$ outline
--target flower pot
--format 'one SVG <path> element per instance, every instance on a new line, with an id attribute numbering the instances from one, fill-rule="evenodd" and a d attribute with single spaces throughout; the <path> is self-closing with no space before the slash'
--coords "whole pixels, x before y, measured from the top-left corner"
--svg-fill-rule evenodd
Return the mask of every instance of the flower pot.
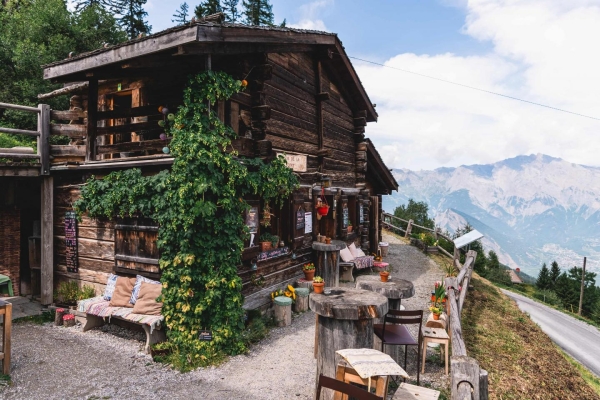
<path id="1" fill-rule="evenodd" d="M 326 238 L 325 241 L 326 244 L 331 244 L 331 238 Z"/>
<path id="2" fill-rule="evenodd" d="M 312 281 L 314 277 L 315 271 L 315 269 L 311 269 L 313 270 L 303 270 L 303 272 L 305 276 L 305 280 L 310 281 Z"/>
<path id="3" fill-rule="evenodd" d="M 317 211 L 318 215 L 325 216 L 327 215 L 329 210 L 329 206 L 327 204 L 326 206 L 322 206 L 317 208 Z"/>
<path id="4" fill-rule="evenodd" d="M 380 272 L 380 278 L 382 282 L 387 282 L 389 277 L 389 272 L 385 271 L 381 271 L 383 272 Z"/>
<path id="5" fill-rule="evenodd" d="M 318 294 L 322 294 L 324 289 L 324 282 L 317 283 L 313 282 L 313 285 L 314 293 Z"/>
<path id="6" fill-rule="evenodd" d="M 347 232 L 350 233 L 352 232 L 353 228 L 353 226 L 348 226 L 347 228 Z"/>
<path id="7" fill-rule="evenodd" d="M 262 252 L 264 252 L 272 249 L 272 243 L 270 242 L 260 242 L 260 247 Z"/>
<path id="8" fill-rule="evenodd" d="M 433 320 L 439 320 L 440 318 L 440 314 L 435 314 L 434 312 L 433 316 Z"/>

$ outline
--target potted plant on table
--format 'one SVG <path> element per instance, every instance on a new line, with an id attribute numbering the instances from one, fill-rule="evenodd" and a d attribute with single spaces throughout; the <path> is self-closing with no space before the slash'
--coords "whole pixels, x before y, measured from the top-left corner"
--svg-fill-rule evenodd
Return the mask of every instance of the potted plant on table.
<path id="1" fill-rule="evenodd" d="M 382 282 L 387 282 L 389 278 L 389 274 L 390 274 L 386 266 L 385 268 L 384 266 L 383 270 L 381 270 L 379 274 L 380 274 L 380 278 Z"/>
<path id="2" fill-rule="evenodd" d="M 435 320 L 439 320 L 440 316 L 443 312 L 443 308 L 441 306 L 437 306 L 430 306 L 429 309 L 432 313 L 434 321 Z"/>
<path id="3" fill-rule="evenodd" d="M 266 232 L 260 235 L 259 240 L 261 251 L 264 252 L 270 250 L 271 250 L 274 237 L 270 233 Z"/>
<path id="4" fill-rule="evenodd" d="M 313 280 L 315 272 L 315 267 L 314 263 L 310 262 L 303 265 L 302 269 L 305 276 L 305 280 L 309 280 L 307 281 Z"/>
<path id="5" fill-rule="evenodd" d="M 319 276 L 315 276 L 313 279 L 313 288 L 315 293 L 318 294 L 322 294 L 324 289 L 324 282 L 323 278 Z"/>
<path id="6" fill-rule="evenodd" d="M 353 228 L 352 222 L 350 220 L 348 223 L 347 232 L 350 233 L 352 232 Z"/>

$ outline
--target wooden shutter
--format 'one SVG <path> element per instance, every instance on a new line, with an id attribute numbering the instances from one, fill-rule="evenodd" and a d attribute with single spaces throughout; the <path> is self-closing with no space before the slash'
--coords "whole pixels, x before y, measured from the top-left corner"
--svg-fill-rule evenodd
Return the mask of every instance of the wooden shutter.
<path id="1" fill-rule="evenodd" d="M 115 225 L 115 272 L 125 274 L 137 274 L 154 279 L 160 279 L 159 259 L 159 255 L 157 247 L 158 226 L 150 220 L 146 219 L 126 219 Z"/>

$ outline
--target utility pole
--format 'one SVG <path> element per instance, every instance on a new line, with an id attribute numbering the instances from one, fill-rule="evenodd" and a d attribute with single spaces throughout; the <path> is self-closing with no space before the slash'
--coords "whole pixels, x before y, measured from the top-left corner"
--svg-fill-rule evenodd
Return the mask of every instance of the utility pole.
<path id="1" fill-rule="evenodd" d="M 585 276 L 586 261 L 586 257 L 584 257 L 582 273 L 581 286 L 580 293 L 579 306 L 578 315 L 581 316 L 582 312 L 582 307 L 584 290 Z"/>

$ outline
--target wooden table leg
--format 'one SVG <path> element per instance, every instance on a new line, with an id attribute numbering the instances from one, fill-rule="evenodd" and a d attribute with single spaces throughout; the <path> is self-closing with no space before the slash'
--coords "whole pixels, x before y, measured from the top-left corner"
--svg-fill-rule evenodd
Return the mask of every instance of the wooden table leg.
<path id="1" fill-rule="evenodd" d="M 12 319 L 12 304 L 8 302 L 5 306 L 5 311 L 3 325 L 3 348 L 2 348 L 4 356 L 3 361 L 3 374 L 8 375 L 10 374 L 11 358 L 11 341 Z"/>

